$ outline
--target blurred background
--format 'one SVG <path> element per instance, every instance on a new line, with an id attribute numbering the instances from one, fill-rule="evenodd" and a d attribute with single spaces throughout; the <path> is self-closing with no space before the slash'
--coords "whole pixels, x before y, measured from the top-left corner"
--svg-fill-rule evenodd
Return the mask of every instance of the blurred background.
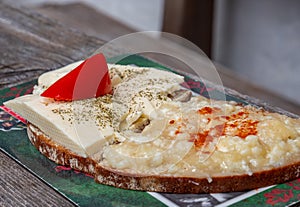
<path id="1" fill-rule="evenodd" d="M 193 42 L 199 47 L 214 61 L 221 64 L 242 78 L 277 95 L 296 103 L 300 103 L 300 1 L 295 0 L 216 0 L 114 0 L 21 0 L 18 4 L 29 6 L 72 27 L 82 30 L 91 35 L 97 36 L 108 41 L 121 35 L 137 31 L 163 31 L 173 33 L 183 37 Z M 104 15 L 116 20 L 114 25 L 122 24 L 122 28 L 113 26 L 110 22 L 106 22 Z M 73 10 L 68 12 L 71 18 L 65 18 L 65 10 Z M 113 32 L 115 36 L 104 35 L 108 32 Z M 82 20 L 86 24 L 79 24 Z"/>

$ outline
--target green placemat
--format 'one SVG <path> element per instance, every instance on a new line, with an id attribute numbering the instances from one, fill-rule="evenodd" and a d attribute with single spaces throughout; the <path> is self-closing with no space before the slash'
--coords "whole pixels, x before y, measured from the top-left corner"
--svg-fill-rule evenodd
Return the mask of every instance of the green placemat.
<path id="1" fill-rule="evenodd" d="M 180 206 L 206 206 L 225 205 L 227 201 L 233 203 L 234 199 L 241 200 L 241 197 L 248 194 L 244 192 L 228 194 L 220 194 L 216 195 L 212 194 L 183 194 L 179 195 L 173 194 L 155 194 L 157 199 L 145 192 L 120 189 L 95 183 L 93 179 L 88 175 L 75 171 L 67 167 L 57 165 L 39 153 L 37 149 L 30 143 L 25 130 L 26 126 L 19 120 L 0 110 L 0 148 L 12 157 L 17 160 L 58 191 L 80 206 L 118 206 L 154 206 L 165 206 L 162 201 L 167 201 L 172 204 Z M 300 179 L 288 183 L 279 185 L 272 188 L 247 198 L 232 205 L 235 206 L 283 206 L 288 205 L 300 200 Z M 26 94 L 31 93 L 33 87 L 36 83 L 36 80 L 10 88 L 0 90 L 0 106 L 7 100 Z M 185 76 L 186 86 L 195 92 L 207 97 L 211 93 L 222 93 L 210 86 L 207 86 L 200 82 Z M 170 69 L 137 55 L 132 55 L 117 63 L 122 64 L 132 64 L 145 67 L 153 67 L 165 70 L 170 70 Z M 226 99 L 233 100 L 244 103 L 247 101 L 226 94 Z M 157 200 L 163 197 L 163 200 Z"/>

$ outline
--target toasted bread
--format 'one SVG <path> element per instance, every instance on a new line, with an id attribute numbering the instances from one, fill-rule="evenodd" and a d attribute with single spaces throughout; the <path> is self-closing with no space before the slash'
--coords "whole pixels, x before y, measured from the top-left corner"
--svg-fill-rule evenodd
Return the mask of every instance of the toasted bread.
<path id="1" fill-rule="evenodd" d="M 226 176 L 212 177 L 212 182 L 209 182 L 206 177 L 201 178 L 185 177 L 178 177 L 170 175 L 145 175 L 130 173 L 110 168 L 106 166 L 102 166 L 100 161 L 95 158 L 87 157 L 85 158 L 80 156 L 66 148 L 55 143 L 45 134 L 32 124 L 28 123 L 28 129 L 27 127 L 28 136 L 31 142 L 43 155 L 60 165 L 70 166 L 72 169 L 87 173 L 93 176 L 97 183 L 114 186 L 119 188 L 135 190 L 174 193 L 208 193 L 229 192 L 250 190 L 275 184 L 282 183 L 299 178 L 300 174 L 300 162 L 299 160 L 294 163 L 276 168 L 253 173 L 251 176 L 247 174 L 240 175 Z"/>

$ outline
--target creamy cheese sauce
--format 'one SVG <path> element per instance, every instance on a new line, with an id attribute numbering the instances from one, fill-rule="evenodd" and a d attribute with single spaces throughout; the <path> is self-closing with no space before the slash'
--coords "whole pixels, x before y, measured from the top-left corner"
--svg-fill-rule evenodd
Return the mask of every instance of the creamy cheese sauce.
<path id="1" fill-rule="evenodd" d="M 128 139 L 122 143 L 115 145 L 111 145 L 105 148 L 103 164 L 108 165 L 114 168 L 126 170 L 130 172 L 151 173 L 162 173 L 167 175 L 171 175 L 199 177 L 208 177 L 241 174 L 246 174 L 251 175 L 255 172 L 266 170 L 299 161 L 300 155 L 300 122 L 285 116 L 268 112 L 249 106 L 242 106 L 234 102 L 212 101 L 202 97 L 193 97 L 189 102 L 183 103 L 169 103 L 161 106 L 160 109 L 164 112 L 164 116 L 167 121 L 164 129 L 160 136 L 150 142 L 140 143 L 132 141 Z"/>
<path id="2" fill-rule="evenodd" d="M 107 95 L 97 98 L 71 102 L 58 102 L 38 96 L 58 79 L 66 74 L 82 62 L 78 62 L 58 70 L 46 73 L 41 76 L 35 89 L 33 95 L 24 96 L 5 103 L 9 107 L 16 111 L 58 143 L 83 156 L 98 156 L 104 166 L 128 172 L 146 174 L 157 174 L 198 177 L 205 177 L 211 182 L 211 177 L 238 174 L 246 174 L 251 175 L 255 172 L 281 166 L 299 161 L 300 153 L 300 121 L 281 115 L 264 111 L 251 106 L 243 106 L 234 102 L 217 101 L 209 100 L 200 96 L 191 98 L 189 93 L 184 92 L 182 98 L 174 97 L 183 89 L 180 85 L 183 81 L 183 77 L 164 71 L 148 68 L 141 68 L 130 66 L 108 65 L 113 87 L 113 95 Z"/>

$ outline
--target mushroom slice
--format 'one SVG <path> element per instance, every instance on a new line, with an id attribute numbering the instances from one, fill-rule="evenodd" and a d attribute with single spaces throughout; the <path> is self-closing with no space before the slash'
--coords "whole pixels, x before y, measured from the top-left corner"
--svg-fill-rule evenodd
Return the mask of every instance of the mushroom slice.
<path id="1" fill-rule="evenodd" d="M 161 111 L 157 110 L 154 110 L 147 118 L 147 116 L 143 114 L 140 118 L 127 129 L 126 129 L 120 133 L 127 138 L 125 139 L 127 139 L 131 141 L 141 143 L 154 141 L 156 139 L 161 135 L 165 128 L 167 123 L 167 121 L 164 115 Z"/>
<path id="2" fill-rule="evenodd" d="M 168 96 L 174 101 L 187 102 L 191 99 L 192 95 L 192 92 L 188 90 L 182 89 L 180 89 L 173 92 L 173 93 Z"/>
<path id="3" fill-rule="evenodd" d="M 150 122 L 149 118 L 143 115 L 139 118 L 139 119 L 130 126 L 129 129 L 136 133 L 141 133 L 144 129 L 144 128 L 150 124 Z"/>

